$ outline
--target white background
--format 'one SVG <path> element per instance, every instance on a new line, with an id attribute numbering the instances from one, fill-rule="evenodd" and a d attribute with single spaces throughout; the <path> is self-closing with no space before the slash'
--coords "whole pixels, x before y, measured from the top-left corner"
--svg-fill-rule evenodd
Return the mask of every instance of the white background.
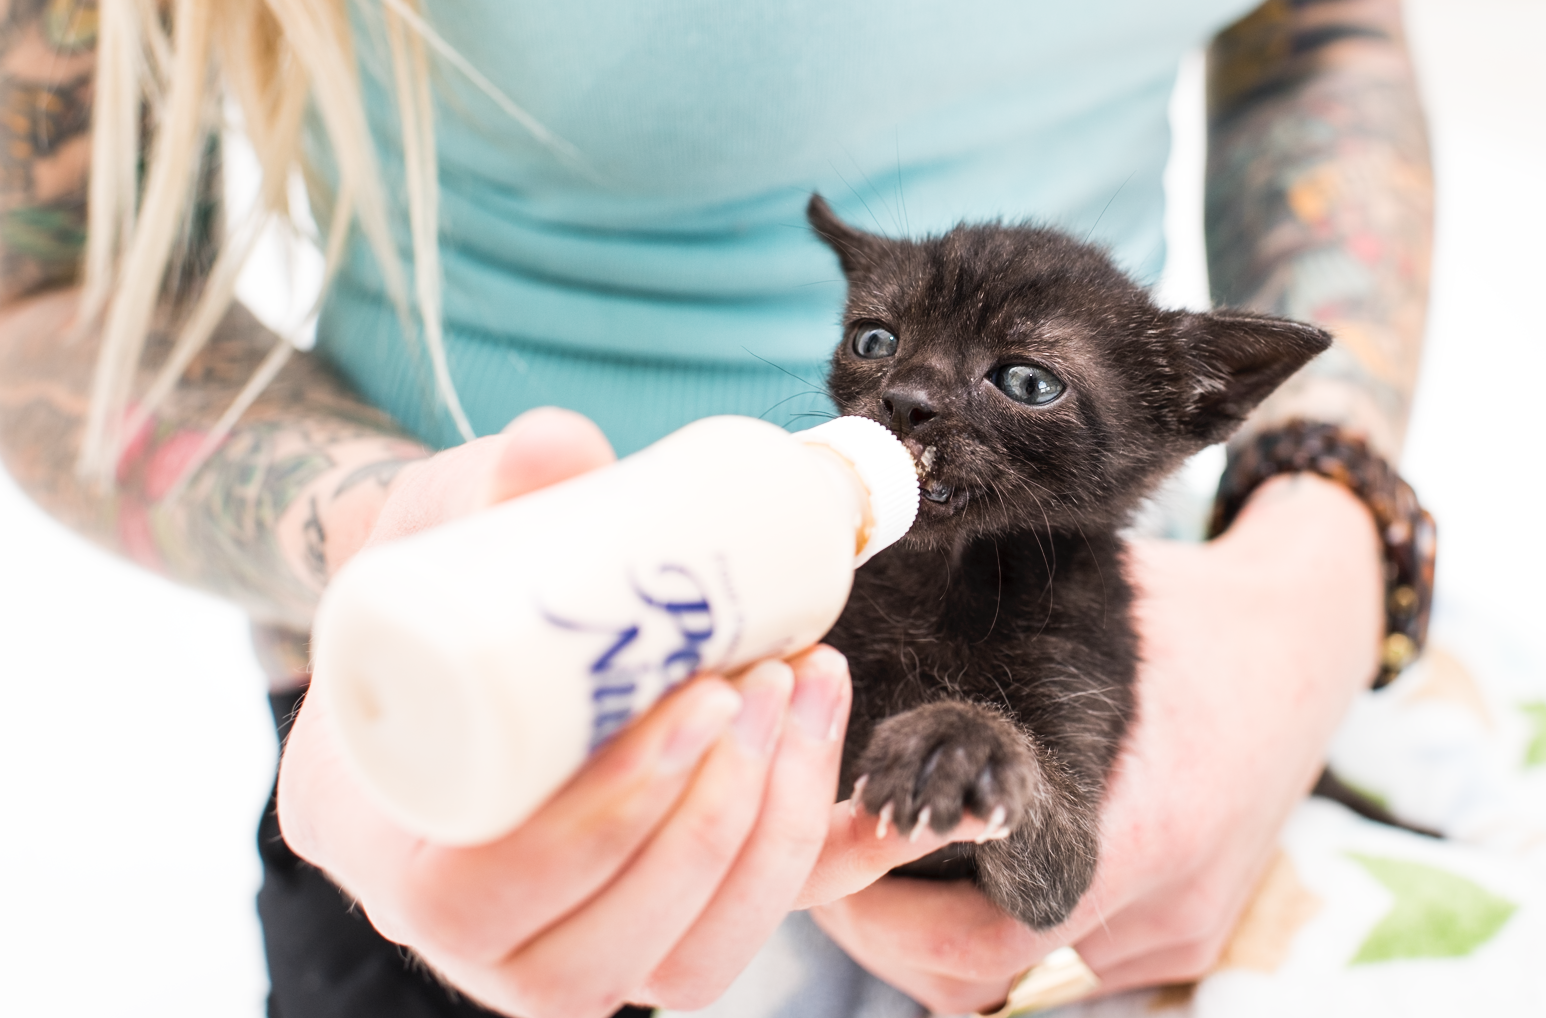
<path id="1" fill-rule="evenodd" d="M 266 983 L 252 899 L 259 877 L 252 832 L 268 791 L 275 753 L 263 684 L 246 646 L 244 620 L 233 609 L 145 574 L 84 544 L 33 508 L 0 475 L 0 676 L 4 723 L 0 753 L 0 1015 L 258 1018 Z M 1546 629 L 1546 482 L 1542 482 L 1546 365 L 1546 63 L 1546 2 L 1535 0 L 1409 0 L 1408 11 L 1432 125 L 1439 185 L 1439 238 L 1429 345 L 1405 470 L 1441 522 L 1441 596 L 1484 609 L 1521 636 Z M 1173 164 L 1172 264 L 1164 292 L 1179 303 L 1206 293 L 1200 266 L 1200 77 L 1192 64 L 1175 103 L 1178 149 Z"/>

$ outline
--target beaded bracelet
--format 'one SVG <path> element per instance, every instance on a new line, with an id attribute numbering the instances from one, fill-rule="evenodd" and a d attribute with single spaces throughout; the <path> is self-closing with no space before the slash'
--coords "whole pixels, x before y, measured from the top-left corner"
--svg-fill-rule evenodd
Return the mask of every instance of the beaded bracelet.
<path id="1" fill-rule="evenodd" d="M 1335 425 L 1296 420 L 1255 436 L 1247 445 L 1231 451 L 1219 486 L 1209 530 L 1209 538 L 1219 535 L 1231 524 L 1252 492 L 1265 481 L 1279 474 L 1308 471 L 1342 484 L 1368 507 L 1376 522 L 1383 550 L 1386 626 L 1379 669 L 1372 688 L 1384 687 L 1419 656 L 1425 644 L 1433 594 L 1437 531 L 1432 516 L 1420 505 L 1412 488 L 1359 437 L 1348 435 Z"/>

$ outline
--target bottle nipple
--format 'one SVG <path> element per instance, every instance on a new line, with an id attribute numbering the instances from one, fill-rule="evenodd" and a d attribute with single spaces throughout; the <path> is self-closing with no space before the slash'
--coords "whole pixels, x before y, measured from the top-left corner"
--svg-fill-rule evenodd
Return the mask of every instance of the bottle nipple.
<path id="1" fill-rule="evenodd" d="M 906 534 L 915 520 L 919 502 L 919 488 L 917 467 L 911 453 L 888 428 L 870 419 L 856 416 L 843 416 L 794 435 L 802 443 L 827 447 L 848 462 L 868 493 L 869 509 L 868 531 L 856 552 L 855 569 Z"/>

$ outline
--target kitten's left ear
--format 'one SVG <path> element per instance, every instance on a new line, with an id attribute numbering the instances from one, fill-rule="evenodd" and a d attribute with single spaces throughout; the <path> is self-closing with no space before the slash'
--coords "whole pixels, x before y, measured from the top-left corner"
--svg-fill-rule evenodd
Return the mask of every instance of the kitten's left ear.
<path id="1" fill-rule="evenodd" d="M 838 217 L 819 193 L 813 193 L 807 207 L 807 219 L 813 229 L 836 253 L 846 276 L 852 276 L 856 270 L 868 267 L 874 263 L 876 254 L 884 239 L 852 227 Z"/>
<path id="2" fill-rule="evenodd" d="M 1185 416 L 1184 425 L 1209 444 L 1226 439 L 1256 406 L 1301 367 L 1328 347 L 1333 339 L 1326 331 L 1305 323 L 1240 310 L 1228 309 L 1202 314 L 1182 314 L 1176 328 L 1194 368 L 1194 401 Z"/>

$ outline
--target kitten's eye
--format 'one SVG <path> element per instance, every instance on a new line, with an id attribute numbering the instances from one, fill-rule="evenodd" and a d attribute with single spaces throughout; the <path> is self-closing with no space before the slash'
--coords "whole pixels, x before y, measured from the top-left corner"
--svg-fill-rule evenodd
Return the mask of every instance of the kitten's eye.
<path id="1" fill-rule="evenodd" d="M 1049 404 L 1062 394 L 1065 388 L 1064 383 L 1046 369 L 1033 365 L 1010 365 L 998 369 L 992 377 L 994 384 L 1010 398 L 1029 405 L 1038 406 Z"/>
<path id="2" fill-rule="evenodd" d="M 866 327 L 856 333 L 852 342 L 852 349 L 857 356 L 867 359 L 879 359 L 893 356 L 897 348 L 898 341 L 894 334 L 884 328 L 874 327 Z"/>

